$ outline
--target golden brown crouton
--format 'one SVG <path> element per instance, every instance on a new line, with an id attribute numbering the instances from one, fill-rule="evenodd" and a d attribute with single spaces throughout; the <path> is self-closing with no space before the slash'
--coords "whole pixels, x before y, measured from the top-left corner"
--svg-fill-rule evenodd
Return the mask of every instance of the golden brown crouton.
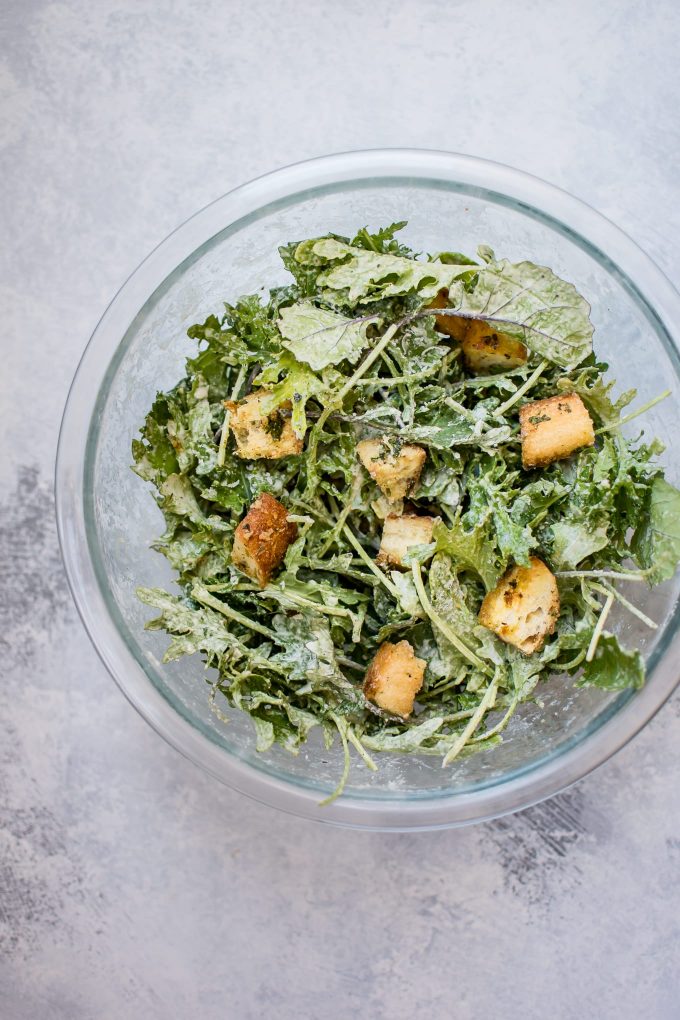
<path id="1" fill-rule="evenodd" d="M 524 364 L 527 358 L 527 351 L 524 345 L 512 337 L 494 329 L 493 325 L 458 315 L 435 315 L 435 322 L 437 329 L 460 342 L 466 367 L 477 374 L 497 370 L 509 369 Z M 448 290 L 443 288 L 427 307 L 434 309 L 448 307 Z"/>
<path id="2" fill-rule="evenodd" d="M 397 454 L 392 453 L 390 444 L 383 439 L 361 441 L 357 446 L 357 453 L 362 463 L 389 501 L 396 501 L 404 498 L 417 486 L 426 457 L 426 452 L 422 447 L 411 444 L 402 445 Z"/>
<path id="3" fill-rule="evenodd" d="M 463 341 L 467 330 L 468 320 L 460 316 L 448 315 L 435 315 L 435 322 L 436 328 L 440 331 L 459 341 Z M 443 309 L 448 307 L 448 290 L 444 287 L 431 302 L 427 307 L 432 309 L 439 308 Z"/>
<path id="4" fill-rule="evenodd" d="M 432 539 L 432 532 L 435 518 L 427 516 L 419 516 L 412 514 L 406 514 L 400 516 L 390 515 L 385 519 L 379 553 L 376 559 L 376 563 L 381 566 L 399 567 L 403 566 L 403 558 L 409 548 L 419 545 L 428 545 Z"/>
<path id="5" fill-rule="evenodd" d="M 366 697 L 384 710 L 404 718 L 409 716 L 413 708 L 415 696 L 422 686 L 426 661 L 416 657 L 413 649 L 409 642 L 403 640 L 396 644 L 386 642 L 381 645 L 365 676 L 363 690 Z"/>
<path id="6" fill-rule="evenodd" d="M 524 364 L 527 358 L 527 350 L 523 344 L 506 334 L 494 330 L 493 326 L 476 320 L 470 320 L 462 344 L 463 355 L 466 367 L 471 371 L 479 374 L 497 370 L 506 370 Z"/>
<path id="7" fill-rule="evenodd" d="M 252 505 L 246 515 L 236 528 L 232 550 L 232 563 L 263 587 L 267 584 L 273 572 L 281 563 L 288 547 L 297 536 L 297 526 L 287 519 L 288 510 L 268 493 L 262 493 Z"/>
<path id="8" fill-rule="evenodd" d="M 556 460 L 567 457 L 577 449 L 594 444 L 595 440 L 592 419 L 578 394 L 572 394 L 552 397 L 526 404 L 520 408 L 519 415 L 521 427 L 522 459 L 524 468 L 543 467 Z"/>
<path id="9" fill-rule="evenodd" d="M 239 402 L 225 401 L 225 406 L 230 412 L 229 426 L 234 433 L 238 456 L 245 459 L 277 459 L 302 453 L 303 440 L 296 437 L 289 419 L 282 416 L 281 411 L 290 410 L 291 402 L 286 402 L 266 415 L 262 414 L 260 403 L 268 394 L 266 390 L 260 390 L 252 393 Z"/>
<path id="10" fill-rule="evenodd" d="M 507 571 L 495 589 L 487 594 L 483 601 L 479 614 L 479 620 L 486 627 L 493 631 L 505 642 L 514 646 L 527 655 L 539 650 L 543 645 L 546 637 L 554 632 L 560 609 L 559 595 L 555 576 L 539 558 L 531 557 L 529 567 L 517 565 Z"/>

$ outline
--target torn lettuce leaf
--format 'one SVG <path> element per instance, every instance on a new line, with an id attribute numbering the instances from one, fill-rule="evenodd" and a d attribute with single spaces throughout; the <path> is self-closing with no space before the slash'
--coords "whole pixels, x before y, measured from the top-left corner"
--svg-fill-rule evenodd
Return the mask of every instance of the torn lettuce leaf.
<path id="1" fill-rule="evenodd" d="M 335 707 L 343 708 L 351 714 L 364 712 L 366 703 L 361 687 L 352 684 L 340 670 L 336 657 L 336 651 L 328 623 L 323 617 L 307 616 L 297 614 L 291 617 L 280 615 L 274 616 L 273 625 L 281 648 L 271 659 L 272 664 L 285 667 L 292 682 L 305 680 L 311 692 L 324 691 Z"/>
<path id="2" fill-rule="evenodd" d="M 397 591 L 398 602 L 401 609 L 406 616 L 410 618 L 424 617 L 424 613 L 415 586 L 413 579 L 410 573 L 403 573 L 400 571 L 395 570 L 391 572 L 391 579 L 393 584 Z"/>
<path id="3" fill-rule="evenodd" d="M 262 371 L 257 379 L 257 383 L 268 389 L 269 393 L 261 402 L 262 413 L 268 414 L 289 400 L 292 406 L 291 423 L 296 436 L 300 438 L 304 438 L 307 428 L 306 404 L 310 399 L 326 391 L 325 383 L 306 365 L 299 362 L 292 352 L 284 351 L 276 360 Z"/>
<path id="4" fill-rule="evenodd" d="M 377 751 L 411 753 L 422 749 L 424 743 L 428 741 L 441 729 L 445 722 L 444 717 L 439 716 L 417 723 L 404 732 L 394 731 L 387 728 L 384 732 L 365 737 L 363 742 L 370 750 Z"/>
<path id="5" fill-rule="evenodd" d="M 179 467 L 176 451 L 167 431 L 167 425 L 171 415 L 167 395 L 158 394 L 143 426 L 140 430 L 141 439 L 135 438 L 132 443 L 132 451 L 134 462 L 133 470 L 146 481 L 154 482 L 178 471 Z"/>
<path id="6" fill-rule="evenodd" d="M 644 662 L 639 651 L 628 652 L 621 648 L 616 636 L 606 632 L 600 637 L 593 661 L 584 663 L 583 674 L 576 682 L 578 686 L 594 686 L 606 690 L 622 690 L 632 688 L 638 689 L 643 686 L 645 674 Z"/>
<path id="7" fill-rule="evenodd" d="M 229 633 L 223 619 L 217 614 L 206 608 L 192 606 L 183 600 L 157 588 L 138 588 L 136 592 L 138 598 L 146 604 L 160 611 L 160 615 L 147 622 L 145 626 L 147 630 L 164 630 L 174 637 L 164 656 L 164 661 L 168 662 L 201 652 L 205 654 L 209 665 L 217 665 L 228 649 L 233 650 L 238 658 L 241 653 L 238 641 Z"/>
<path id="8" fill-rule="evenodd" d="M 283 346 L 292 352 L 298 362 L 304 362 L 317 372 L 331 365 L 337 365 L 346 360 L 354 364 L 368 344 L 367 331 L 372 323 L 378 324 L 379 320 L 356 322 L 330 310 L 318 307 L 310 301 L 301 301 L 281 309 L 278 324 L 279 330 L 283 338 Z"/>
<path id="9" fill-rule="evenodd" d="M 583 560 L 606 547 L 608 542 L 606 522 L 594 527 L 575 521 L 563 520 L 556 523 L 552 526 L 553 535 L 552 556 L 555 566 L 562 570 L 575 569 Z"/>
<path id="10" fill-rule="evenodd" d="M 632 550 L 640 566 L 647 570 L 650 584 L 657 584 L 672 577 L 680 560 L 680 492 L 661 476 L 656 476 L 653 481 L 643 513 L 637 525 L 632 542 Z"/>
<path id="11" fill-rule="evenodd" d="M 159 505 L 164 512 L 184 518 L 202 528 L 217 531 L 230 530 L 229 525 L 223 518 L 215 514 L 206 515 L 201 508 L 190 481 L 186 475 L 176 473 L 165 478 L 159 486 Z"/>
<path id="12" fill-rule="evenodd" d="M 459 638 L 481 658 L 486 658 L 497 663 L 500 659 L 497 640 L 491 632 L 480 626 L 474 613 L 468 605 L 468 595 L 456 572 L 456 565 L 451 557 L 440 552 L 433 559 L 429 574 L 429 593 L 432 604 L 439 615 L 451 628 L 455 635 Z M 435 638 L 441 656 L 449 674 L 455 674 L 467 666 L 467 661 L 441 631 L 435 628 Z"/>
<path id="13" fill-rule="evenodd" d="M 462 313 L 472 315 L 488 323 L 497 331 L 505 333 L 520 341 L 538 355 L 563 368 L 570 369 L 580 364 L 592 351 L 593 326 L 590 320 L 590 306 L 571 284 L 562 280 L 547 268 L 528 262 L 514 263 L 503 260 L 489 263 L 477 273 L 475 287 L 468 291 L 459 280 L 449 294 L 449 303 Z"/>
<path id="14" fill-rule="evenodd" d="M 441 289 L 450 287 L 454 280 L 471 273 L 476 267 L 468 265 L 423 262 L 397 255 L 371 251 L 355 247 L 334 238 L 323 238 L 299 243 L 294 256 L 299 264 L 318 268 L 317 285 L 321 294 L 335 300 L 341 293 L 343 303 L 351 304 L 416 292 L 423 299 L 434 298 Z"/>
<path id="15" fill-rule="evenodd" d="M 469 502 L 463 521 L 466 527 L 477 527 L 492 520 L 502 567 L 506 566 L 511 559 L 517 563 L 528 565 L 529 555 L 536 543 L 530 527 L 521 513 L 514 512 L 513 498 L 517 492 L 517 474 L 508 471 L 505 459 L 495 454 L 480 457 L 475 462 L 474 469 L 467 472 L 466 485 Z"/>

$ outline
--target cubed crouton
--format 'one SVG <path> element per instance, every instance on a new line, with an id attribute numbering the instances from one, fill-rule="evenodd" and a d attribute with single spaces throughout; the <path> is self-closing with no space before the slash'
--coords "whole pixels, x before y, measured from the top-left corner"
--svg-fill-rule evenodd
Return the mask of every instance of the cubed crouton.
<path id="1" fill-rule="evenodd" d="M 506 334 L 494 330 L 493 326 L 476 320 L 470 320 L 462 342 L 463 357 L 466 367 L 474 373 L 481 374 L 499 370 L 507 370 L 525 364 L 527 357 L 526 347 L 520 342 Z"/>
<path id="2" fill-rule="evenodd" d="M 298 438 L 294 433 L 290 419 L 280 413 L 291 408 L 290 402 L 286 402 L 266 415 L 261 412 L 261 402 L 268 394 L 266 390 L 260 390 L 252 393 L 239 402 L 225 401 L 225 406 L 230 412 L 229 426 L 233 432 L 235 438 L 238 456 L 245 459 L 277 459 L 302 453 L 303 440 Z"/>
<path id="3" fill-rule="evenodd" d="M 519 414 L 521 429 L 522 459 L 524 468 L 543 467 L 552 462 L 566 457 L 580 448 L 593 445 L 595 441 L 593 423 L 585 406 L 577 394 L 572 393 L 567 395 L 548 398 L 523 405 L 520 409 Z"/>
<path id="4" fill-rule="evenodd" d="M 427 455 L 424 448 L 411 444 L 402 445 L 385 439 L 363 440 L 357 446 L 357 453 L 362 463 L 387 498 L 393 502 L 404 498 L 414 490 L 419 481 L 421 472 Z"/>
<path id="5" fill-rule="evenodd" d="M 274 572 L 282 562 L 288 547 L 297 536 L 297 526 L 287 519 L 288 512 L 284 506 L 268 493 L 262 493 L 252 505 L 246 515 L 236 528 L 232 550 L 232 563 L 264 588 Z"/>
<path id="6" fill-rule="evenodd" d="M 464 341 L 468 325 L 468 320 L 460 316 L 448 315 L 435 315 L 435 324 L 437 329 L 460 342 Z M 430 303 L 427 307 L 434 309 L 439 308 L 443 309 L 448 307 L 448 290 L 444 288 L 439 291 L 437 295 Z"/>
<path id="7" fill-rule="evenodd" d="M 420 545 L 428 545 L 431 541 L 435 518 L 427 516 L 419 516 L 411 514 L 407 514 L 399 516 L 390 515 L 385 519 L 380 547 L 376 562 L 380 566 L 403 567 L 403 559 L 409 548 Z"/>
<path id="8" fill-rule="evenodd" d="M 367 698 L 386 711 L 404 718 L 408 717 L 412 711 L 416 694 L 422 686 L 425 669 L 427 664 L 425 660 L 417 658 L 409 642 L 403 640 L 396 644 L 387 642 L 381 645 L 365 676 L 363 690 Z"/>
<path id="9" fill-rule="evenodd" d="M 555 577 L 546 565 L 538 558 L 530 557 L 530 567 L 517 565 L 507 571 L 495 589 L 487 594 L 483 601 L 479 614 L 480 622 L 499 636 L 503 641 L 516 647 L 525 654 L 529 655 L 541 649 L 547 636 L 554 632 L 560 609 L 559 593 Z"/>

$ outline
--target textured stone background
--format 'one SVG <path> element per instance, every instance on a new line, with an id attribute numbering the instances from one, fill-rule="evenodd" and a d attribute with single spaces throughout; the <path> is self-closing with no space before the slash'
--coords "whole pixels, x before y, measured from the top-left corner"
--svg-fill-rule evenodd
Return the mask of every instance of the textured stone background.
<path id="1" fill-rule="evenodd" d="M 472 1019 L 491 1013 L 513 1018 L 677 1018 L 679 1014 L 680 698 L 674 698 L 629 748 L 567 793 L 514 817 L 460 831 L 413 835 L 364 834 L 331 830 L 274 813 L 222 788 L 166 746 L 130 708 L 100 665 L 76 617 L 62 575 L 52 516 L 52 465 L 61 410 L 80 353 L 107 301 L 147 251 L 197 208 L 246 179 L 291 161 L 330 151 L 386 145 L 436 146 L 491 157 L 536 173 L 572 191 L 621 223 L 677 281 L 680 269 L 678 5 L 672 0 L 477 1 L 141 0 L 4 0 L 0 12 L 0 174 L 3 215 L 0 349 L 0 1016 L 5 1020 L 315 1017 Z"/>

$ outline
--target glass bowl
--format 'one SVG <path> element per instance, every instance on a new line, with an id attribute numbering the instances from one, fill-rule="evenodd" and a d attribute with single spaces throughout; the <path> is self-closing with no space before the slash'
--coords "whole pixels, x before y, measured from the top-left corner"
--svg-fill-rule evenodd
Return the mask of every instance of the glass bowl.
<path id="1" fill-rule="evenodd" d="M 575 198 L 533 177 L 491 162 L 438 151 L 380 150 L 328 156 L 282 169 L 238 188 L 202 210 L 167 238 L 137 269 L 108 307 L 81 360 L 65 409 L 57 460 L 57 518 L 66 571 L 79 611 L 100 656 L 125 695 L 155 730 L 186 756 L 235 789 L 278 808 L 331 823 L 378 829 L 421 829 L 459 825 L 514 811 L 551 795 L 602 763 L 648 721 L 678 683 L 678 579 L 643 594 L 643 609 L 661 624 L 656 632 L 640 629 L 632 615 L 613 617 L 626 645 L 641 647 L 648 663 L 648 680 L 642 691 L 613 693 L 577 688 L 561 677 L 538 689 L 538 702 L 520 707 L 501 744 L 443 769 L 437 758 L 380 754 L 376 774 L 355 760 L 345 794 L 326 808 L 318 805 L 334 788 L 342 768 L 339 747 L 327 752 L 315 737 L 295 757 L 279 748 L 258 755 L 249 717 L 221 705 L 231 719 L 227 725 L 210 710 L 205 670 L 198 656 L 163 666 L 166 635 L 143 630 L 151 611 L 134 597 L 136 585 L 175 588 L 167 561 L 148 547 L 163 525 L 148 485 L 130 471 L 130 446 L 157 390 L 167 389 L 182 376 L 184 358 L 194 350 L 185 329 L 240 295 L 287 282 L 276 248 L 285 241 L 409 220 L 403 238 L 417 250 L 474 252 L 479 243 L 491 244 L 499 256 L 545 264 L 576 285 L 592 305 L 596 348 L 622 389 L 635 386 L 642 402 L 671 385 L 674 393 L 643 418 L 645 430 L 667 442 L 665 461 L 671 482 L 680 475 L 680 447 L 671 440 L 678 422 L 680 297 L 654 263 L 618 228 Z"/>

